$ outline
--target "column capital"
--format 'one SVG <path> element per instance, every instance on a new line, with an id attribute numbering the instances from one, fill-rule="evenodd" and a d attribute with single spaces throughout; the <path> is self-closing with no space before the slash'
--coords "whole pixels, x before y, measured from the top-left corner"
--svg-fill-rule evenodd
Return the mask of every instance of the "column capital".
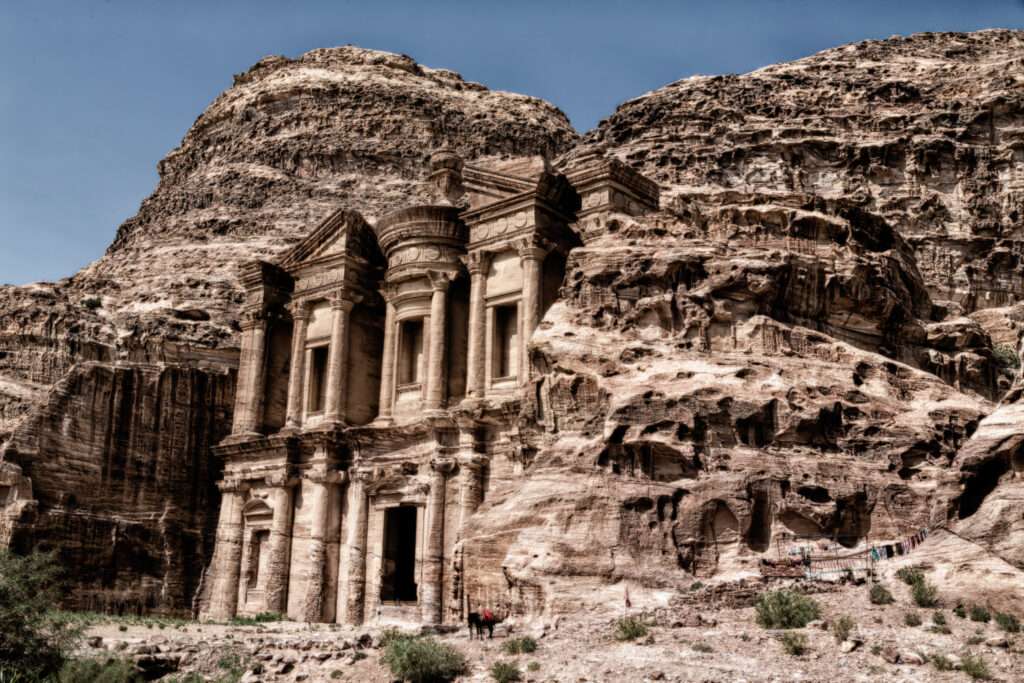
<path id="1" fill-rule="evenodd" d="M 474 453 L 461 455 L 457 457 L 457 462 L 460 469 L 474 472 L 478 472 L 489 463 L 489 457 L 481 454 Z"/>
<path id="2" fill-rule="evenodd" d="M 513 245 L 522 259 L 527 260 L 542 260 L 553 247 L 552 243 L 548 240 L 538 235 L 531 235 L 514 241 Z"/>
<path id="3" fill-rule="evenodd" d="M 243 331 L 251 330 L 263 324 L 268 320 L 268 312 L 262 308 L 251 308 L 243 310 L 239 322 L 240 326 Z"/>
<path id="4" fill-rule="evenodd" d="M 243 493 L 251 488 L 249 482 L 240 480 L 221 480 L 216 483 L 217 488 L 222 494 L 231 493 Z"/>
<path id="5" fill-rule="evenodd" d="M 455 459 L 446 457 L 436 457 L 431 460 L 430 465 L 431 469 L 436 473 L 443 475 L 447 475 L 453 471 L 456 463 Z"/>
<path id="6" fill-rule="evenodd" d="M 453 280 L 457 277 L 457 273 L 446 271 L 427 270 L 427 275 L 434 291 L 446 291 Z"/>
<path id="7" fill-rule="evenodd" d="M 265 486 L 279 488 L 291 488 L 297 485 L 298 479 L 290 476 L 286 473 L 278 473 L 276 474 L 267 475 L 264 479 Z"/>
<path id="8" fill-rule="evenodd" d="M 330 298 L 331 310 L 341 310 L 350 312 L 355 305 L 361 302 L 363 298 L 360 294 L 346 290 L 337 290 Z"/>
<path id="9" fill-rule="evenodd" d="M 287 308 L 291 314 L 294 321 L 307 320 L 310 314 L 310 307 L 309 302 L 303 299 L 294 300 L 287 305 Z"/>
<path id="10" fill-rule="evenodd" d="M 303 478 L 317 484 L 338 484 L 344 482 L 347 478 L 346 472 L 338 470 L 330 470 L 326 471 L 320 470 L 308 470 L 303 473 Z"/>
<path id="11" fill-rule="evenodd" d="M 466 254 L 460 257 L 461 262 L 465 265 L 471 276 L 478 275 L 485 275 L 489 269 L 493 256 L 491 252 L 484 250 L 477 250 Z"/>

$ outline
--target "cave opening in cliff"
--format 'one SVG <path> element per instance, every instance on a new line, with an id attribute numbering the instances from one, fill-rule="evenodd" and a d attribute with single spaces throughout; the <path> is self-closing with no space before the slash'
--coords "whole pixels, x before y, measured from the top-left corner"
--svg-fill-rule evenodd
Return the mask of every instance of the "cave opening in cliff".
<path id="1" fill-rule="evenodd" d="M 980 465 L 974 473 L 966 480 L 964 490 L 959 500 L 958 513 L 959 520 L 968 518 L 978 511 L 985 499 L 997 486 L 1001 477 L 1009 470 L 1010 465 L 1006 457 L 997 457 L 986 461 Z"/>
<path id="2" fill-rule="evenodd" d="M 415 561 L 417 518 L 417 507 L 409 505 L 387 508 L 385 515 L 382 567 L 381 600 L 388 602 L 415 602 L 417 598 L 417 585 L 415 579 Z"/>

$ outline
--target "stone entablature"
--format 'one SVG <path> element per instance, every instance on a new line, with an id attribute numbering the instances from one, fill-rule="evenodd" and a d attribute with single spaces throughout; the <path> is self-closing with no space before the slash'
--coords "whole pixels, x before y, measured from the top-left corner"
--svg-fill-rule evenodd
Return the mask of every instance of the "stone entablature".
<path id="1" fill-rule="evenodd" d="M 540 158 L 509 160 L 482 167 L 466 163 L 448 149 L 433 155 L 430 181 L 441 203 L 400 208 L 371 226 L 356 212 L 344 209 L 333 214 L 275 265 L 262 262 L 244 265 L 240 276 L 247 295 L 242 317 L 242 350 L 233 434 L 215 450 L 225 462 L 216 549 L 200 599 L 203 616 L 218 618 L 270 610 L 308 621 L 412 620 L 433 623 L 461 616 L 479 598 L 462 593 L 461 530 L 486 497 L 488 481 L 521 475 L 523 446 L 514 424 L 521 388 L 529 379 L 528 341 L 561 287 L 567 253 L 580 243 L 580 218 L 598 209 L 637 212 L 657 206 L 657 187 L 615 162 L 597 160 L 585 169 L 559 176 Z"/>

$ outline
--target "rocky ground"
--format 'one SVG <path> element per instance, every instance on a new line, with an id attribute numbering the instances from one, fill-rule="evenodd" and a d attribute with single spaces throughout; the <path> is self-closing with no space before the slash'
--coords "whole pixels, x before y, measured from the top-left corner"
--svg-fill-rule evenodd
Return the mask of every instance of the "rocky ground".
<path id="1" fill-rule="evenodd" d="M 801 657 L 788 654 L 779 639 L 780 633 L 758 627 L 753 606 L 725 606 L 730 602 L 709 600 L 716 590 L 710 586 L 685 594 L 662 593 L 657 604 L 636 605 L 618 615 L 596 610 L 545 621 L 501 624 L 492 640 L 469 640 L 466 628 L 436 636 L 460 650 L 470 662 L 470 671 L 460 681 L 491 681 L 490 668 L 496 660 L 516 663 L 524 681 L 569 683 L 635 681 L 697 681 L 737 683 L 743 681 L 963 681 L 972 679 L 961 667 L 965 655 L 981 657 L 995 681 L 1016 681 L 1024 678 L 1024 635 L 1005 633 L 995 622 L 981 623 L 956 616 L 948 603 L 935 610 L 915 607 L 909 590 L 890 573 L 882 579 L 897 598 L 892 605 L 871 605 L 868 586 L 797 582 L 795 587 L 812 595 L 822 606 L 822 619 L 803 629 L 809 648 Z M 195 671 L 207 680 L 388 682 L 394 679 L 381 661 L 381 628 L 353 629 L 348 627 L 280 622 L 247 626 L 185 622 L 163 625 L 156 621 L 109 622 L 92 626 L 87 654 L 128 656 L 150 671 L 175 670 L 162 679 L 169 681 Z M 616 639 L 616 620 L 627 614 L 643 618 L 650 626 L 647 634 L 630 642 Z M 509 656 L 503 649 L 510 637 L 536 637 L 536 652 Z M 727 586 L 740 603 L 766 589 L 759 579 Z M 847 641 L 838 642 L 833 624 L 844 615 L 857 623 Z M 932 660 L 937 654 L 946 657 L 955 668 L 941 671 Z M 934 614 L 944 616 L 949 633 L 937 632 Z M 921 626 L 908 626 L 907 614 L 920 616 Z"/>

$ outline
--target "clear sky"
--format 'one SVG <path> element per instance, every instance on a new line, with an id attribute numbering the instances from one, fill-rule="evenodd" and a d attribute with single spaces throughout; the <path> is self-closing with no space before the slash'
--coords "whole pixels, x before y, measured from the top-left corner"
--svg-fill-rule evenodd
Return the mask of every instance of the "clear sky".
<path id="1" fill-rule="evenodd" d="M 742 72 L 849 42 L 923 31 L 965 31 L 991 27 L 1024 28 L 1024 0 L 680 0 L 670 1 L 448 0 L 192 1 L 156 0 L 1 0 L 0 15 L 0 283 L 18 284 L 67 276 L 101 255 L 121 222 L 132 215 L 157 183 L 156 163 L 177 144 L 197 116 L 240 73 L 266 54 L 298 55 L 310 49 L 349 44 L 409 54 L 423 64 L 452 69 L 487 86 L 539 96 L 562 108 L 580 132 L 590 129 L 621 102 L 688 75 Z"/>

